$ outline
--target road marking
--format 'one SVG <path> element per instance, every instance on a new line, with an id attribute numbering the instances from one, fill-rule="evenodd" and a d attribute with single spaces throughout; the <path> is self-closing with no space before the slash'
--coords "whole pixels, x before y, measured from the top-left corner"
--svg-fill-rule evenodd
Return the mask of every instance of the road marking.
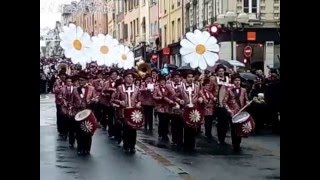
<path id="1" fill-rule="evenodd" d="M 153 150 L 148 147 L 143 143 L 141 141 L 137 140 L 137 146 L 143 150 L 144 150 L 146 154 L 150 155 L 153 159 L 157 161 L 167 169 L 171 172 L 178 175 L 184 179 L 185 180 L 194 180 L 197 179 L 193 177 L 187 172 L 181 168 L 175 165 L 170 161 L 164 157 L 157 153 Z"/>

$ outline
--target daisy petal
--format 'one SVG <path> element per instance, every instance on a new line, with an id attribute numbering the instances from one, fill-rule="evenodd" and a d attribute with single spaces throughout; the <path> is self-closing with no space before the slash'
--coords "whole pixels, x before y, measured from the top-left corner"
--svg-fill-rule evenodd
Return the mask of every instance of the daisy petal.
<path id="1" fill-rule="evenodd" d="M 197 56 L 197 55 L 194 51 L 193 53 L 186 55 L 182 56 L 182 58 L 185 63 L 191 63 L 191 62 L 196 60 Z"/>
<path id="2" fill-rule="evenodd" d="M 190 41 L 186 39 L 182 39 L 180 42 L 180 45 L 185 48 L 188 48 L 193 49 L 195 45 L 190 42 Z"/>
<path id="3" fill-rule="evenodd" d="M 210 37 L 210 33 L 207 31 L 203 31 L 202 34 L 202 39 L 205 44 Z"/>
<path id="4" fill-rule="evenodd" d="M 192 44 L 197 45 L 198 44 L 198 40 L 195 35 L 196 34 L 194 34 L 190 32 L 186 33 L 186 36 L 187 38 Z"/>
<path id="5" fill-rule="evenodd" d="M 217 44 L 217 40 L 214 36 L 210 36 L 207 41 L 206 44 L 207 46 L 215 44 Z"/>
<path id="6" fill-rule="evenodd" d="M 84 32 L 83 31 L 81 27 L 79 25 L 76 29 L 76 37 L 79 38 L 83 35 Z"/>
<path id="7" fill-rule="evenodd" d="M 194 52 L 194 48 L 186 48 L 182 47 L 181 49 L 180 47 L 180 53 L 182 56 L 187 55 L 193 52 Z"/>
<path id="8" fill-rule="evenodd" d="M 199 66 L 199 62 L 198 55 L 195 56 L 197 57 L 190 62 L 190 67 L 193 68 L 197 68 Z"/>
<path id="9" fill-rule="evenodd" d="M 204 56 L 200 56 L 199 59 L 199 67 L 201 70 L 205 70 L 207 68 L 207 64 L 205 59 Z"/>
<path id="10" fill-rule="evenodd" d="M 208 51 L 203 55 L 205 59 L 205 60 L 208 65 L 209 66 L 211 67 L 215 65 L 216 62 L 219 58 L 218 54 Z"/>
<path id="11" fill-rule="evenodd" d="M 210 44 L 212 45 L 207 45 L 207 50 L 210 51 L 215 52 L 219 52 L 220 48 L 221 47 L 217 44 Z"/>
<path id="12" fill-rule="evenodd" d="M 202 44 L 206 42 L 203 42 L 202 35 L 201 31 L 197 29 L 194 31 L 195 38 L 199 41 L 197 42 Z"/>

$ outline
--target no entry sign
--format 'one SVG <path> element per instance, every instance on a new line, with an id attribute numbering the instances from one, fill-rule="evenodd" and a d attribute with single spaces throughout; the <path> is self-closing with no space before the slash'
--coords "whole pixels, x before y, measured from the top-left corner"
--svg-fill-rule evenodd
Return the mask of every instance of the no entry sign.
<path id="1" fill-rule="evenodd" d="M 246 46 L 244 49 L 244 56 L 248 58 L 251 57 L 252 53 L 252 47 L 250 46 Z"/>

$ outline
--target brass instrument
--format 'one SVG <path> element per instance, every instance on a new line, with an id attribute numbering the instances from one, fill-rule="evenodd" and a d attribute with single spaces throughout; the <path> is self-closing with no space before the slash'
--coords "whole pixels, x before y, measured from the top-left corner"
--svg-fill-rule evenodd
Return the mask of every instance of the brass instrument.
<path id="1" fill-rule="evenodd" d="M 137 61 L 137 65 L 136 68 L 138 72 L 138 75 L 143 78 L 147 75 L 145 74 L 151 74 L 151 68 L 150 64 L 146 63 L 142 60 L 141 59 L 138 63 Z"/>
<path id="2" fill-rule="evenodd" d="M 71 69 L 68 64 L 64 63 L 60 63 L 57 68 L 58 70 L 58 72 L 63 71 L 68 75 L 71 75 Z"/>

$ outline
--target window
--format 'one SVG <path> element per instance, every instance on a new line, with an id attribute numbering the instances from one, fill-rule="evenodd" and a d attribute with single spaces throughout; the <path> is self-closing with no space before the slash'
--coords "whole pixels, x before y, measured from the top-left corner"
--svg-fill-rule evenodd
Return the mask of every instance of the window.
<path id="1" fill-rule="evenodd" d="M 266 14 L 264 13 L 260 13 L 260 15 L 261 19 L 265 19 L 266 18 Z"/>
<path id="2" fill-rule="evenodd" d="M 204 20 L 208 20 L 208 3 L 205 3 L 204 8 L 204 19 L 203 17 Z"/>
<path id="3" fill-rule="evenodd" d="M 257 13 L 258 10 L 256 9 L 258 9 L 257 4 L 257 0 L 244 0 L 243 5 L 243 11 L 246 13 Z"/>
<path id="4" fill-rule="evenodd" d="M 128 7 L 127 9 L 128 4 L 128 0 L 125 0 L 124 3 L 124 10 L 126 14 L 127 12 L 127 11 Z"/>
<path id="5" fill-rule="evenodd" d="M 186 23 L 185 21 L 186 27 L 190 27 L 190 8 L 187 8 L 186 11 Z"/>
<path id="6" fill-rule="evenodd" d="M 180 1 L 182 0 L 177 0 L 177 6 L 179 7 L 181 3 Z"/>
<path id="7" fill-rule="evenodd" d="M 176 41 L 175 40 L 175 34 L 176 28 L 175 27 L 175 23 L 176 22 L 172 21 L 172 42 Z"/>
<path id="8" fill-rule="evenodd" d="M 279 0 L 274 0 L 274 4 L 279 4 Z"/>
<path id="9" fill-rule="evenodd" d="M 137 27 L 136 25 L 137 29 L 137 33 L 135 34 L 139 35 L 139 29 L 140 23 L 139 22 L 139 18 L 136 19 L 136 23 Z"/>
<path id="10" fill-rule="evenodd" d="M 274 13 L 274 17 L 277 18 L 281 17 L 280 16 L 280 13 Z"/>
<path id="11" fill-rule="evenodd" d="M 146 32 L 146 20 L 145 19 L 147 18 L 143 17 L 142 22 L 142 34 L 145 34 Z"/>
<path id="12" fill-rule="evenodd" d="M 197 9 L 197 5 L 195 4 L 193 4 L 193 10 L 192 8 L 193 12 L 193 25 L 196 25 L 197 23 L 197 15 L 196 11 Z"/>
<path id="13" fill-rule="evenodd" d="M 249 0 L 244 0 L 244 3 L 243 8 L 245 13 L 249 13 Z"/>
<path id="14" fill-rule="evenodd" d="M 164 46 L 167 46 L 167 27 L 168 26 L 164 25 L 164 41 L 163 39 L 164 43 Z"/>
<path id="15" fill-rule="evenodd" d="M 177 25 L 177 34 L 178 38 L 181 37 L 181 21 L 179 17 L 178 19 L 177 22 L 178 20 Z"/>
<path id="16" fill-rule="evenodd" d="M 145 0 L 142 0 L 142 5 L 145 5 Z"/>
<path id="17" fill-rule="evenodd" d="M 130 22 L 130 37 L 133 37 L 133 24 L 134 23 Z"/>
<path id="18" fill-rule="evenodd" d="M 164 14 L 166 14 L 166 2 L 165 4 L 166 0 L 163 0 L 163 6 L 164 12 L 163 10 Z"/>
<path id="19" fill-rule="evenodd" d="M 262 4 L 265 4 L 265 0 L 260 0 L 261 5 Z"/>
<path id="20" fill-rule="evenodd" d="M 260 8 L 261 10 L 265 10 L 265 6 L 261 6 Z"/>
<path id="21" fill-rule="evenodd" d="M 279 10 L 279 8 L 280 7 L 276 6 L 275 5 L 274 10 Z"/>
<path id="22" fill-rule="evenodd" d="M 237 3 L 242 3 L 242 0 L 237 0 Z"/>
<path id="23" fill-rule="evenodd" d="M 155 21 L 154 24 L 154 30 L 153 34 L 157 34 L 158 32 L 158 22 Z"/>
<path id="24" fill-rule="evenodd" d="M 150 32 L 149 30 L 150 35 L 153 35 L 154 31 L 154 28 L 153 23 L 151 23 L 149 29 L 150 27 Z"/>
<path id="25" fill-rule="evenodd" d="M 242 11 L 242 7 L 240 6 L 238 6 L 237 9 L 238 13 L 240 11 L 241 12 Z"/>

